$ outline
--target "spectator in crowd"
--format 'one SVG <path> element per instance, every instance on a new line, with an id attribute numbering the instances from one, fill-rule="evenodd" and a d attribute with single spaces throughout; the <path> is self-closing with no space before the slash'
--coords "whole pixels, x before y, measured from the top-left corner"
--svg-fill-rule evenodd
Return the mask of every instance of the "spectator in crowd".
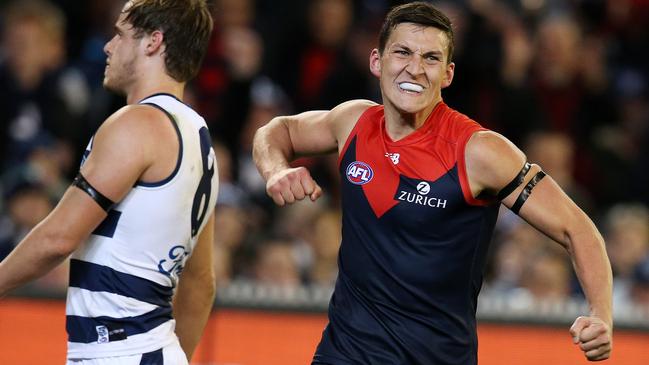
<path id="1" fill-rule="evenodd" d="M 631 289 L 631 298 L 632 302 L 644 310 L 644 314 L 646 318 L 649 318 L 649 255 L 645 257 L 643 261 L 638 264 L 634 270 L 633 281 Z"/>
<path id="2" fill-rule="evenodd" d="M 575 149 L 575 144 L 566 133 L 547 131 L 545 132 L 535 132 L 530 134 L 527 138 L 525 150 L 529 160 L 539 164 L 549 174 L 563 187 L 565 192 L 581 207 L 588 213 L 594 213 L 593 208 L 593 204 L 588 191 L 577 182 L 574 175 Z"/>
<path id="3" fill-rule="evenodd" d="M 642 258 L 648 253 L 647 211 L 649 204 L 649 87 L 649 4 L 645 1 L 479 1 L 436 1 L 452 18 L 455 34 L 456 74 L 451 88 L 445 89 L 445 102 L 524 146 L 530 160 L 541 164 L 592 217 L 601 217 L 614 272 L 614 308 L 618 312 L 643 301 Z M 214 244 L 220 283 L 254 275 L 255 249 L 265 242 L 261 237 L 285 237 L 295 262 L 300 281 L 326 284 L 334 274 L 329 268 L 340 240 L 329 233 L 338 198 L 337 160 L 306 158 L 296 162 L 309 168 L 332 199 L 312 210 L 276 211 L 265 195 L 265 186 L 250 158 L 252 135 L 265 121 L 311 107 L 328 108 L 344 99 L 363 98 L 379 101 L 378 85 L 367 71 L 367 55 L 375 43 L 380 19 L 390 6 L 404 1 L 315 0 L 303 2 L 286 0 L 216 0 L 212 10 L 218 24 L 201 74 L 187 91 L 213 128 L 221 183 Z M 90 0 L 84 3 L 56 0 L 15 0 L 2 2 L 0 54 L 0 212 L 0 257 L 7 254 L 30 221 L 57 200 L 78 157 L 68 147 L 85 144 L 101 122 L 124 102 L 101 88 L 105 63 L 104 45 L 113 32 L 113 22 L 125 1 L 121 0 Z M 549 273 L 554 253 L 545 251 L 544 238 L 507 212 L 499 220 L 488 267 L 485 290 L 513 297 L 529 290 L 532 273 Z M 28 200 L 15 183 L 26 180 L 33 188 Z M 532 269 L 536 256 L 546 262 Z M 286 228 L 297 221 L 300 229 Z"/>
<path id="4" fill-rule="evenodd" d="M 3 11 L 3 23 L 2 49 L 4 53 L 4 60 L 0 60 L 0 134 L 1 142 L 0 165 L 13 166 L 21 164 L 36 146 L 47 143 L 60 145 L 59 149 L 67 154 L 66 174 L 71 173 L 75 158 L 73 146 L 81 144 L 79 134 L 80 118 L 86 111 L 89 104 L 87 85 L 82 74 L 66 64 L 65 33 L 66 20 L 61 10 L 46 0 L 22 0 L 11 2 Z"/>
<path id="5" fill-rule="evenodd" d="M 527 260 L 528 264 L 524 269 L 521 282 L 523 288 L 527 290 L 535 301 L 554 301 L 559 302 L 566 299 L 570 296 L 570 281 L 571 275 L 570 268 L 570 264 L 565 254 L 559 254 L 548 248 L 546 249 L 540 249 L 538 253 Z"/>
<path id="6" fill-rule="evenodd" d="M 649 210 L 646 206 L 638 204 L 619 204 L 610 209 L 604 219 L 604 233 L 614 276 L 613 295 L 614 307 L 619 306 L 624 307 L 631 299 L 631 289 L 634 279 L 634 271 L 649 253 Z"/>
<path id="7" fill-rule="evenodd" d="M 290 288 L 299 286 L 301 283 L 301 277 L 299 267 L 294 255 L 292 244 L 289 240 L 281 239 L 269 239 L 259 243 L 257 250 L 253 268 L 254 278 L 259 284 L 274 286 L 278 286 Z"/>
<path id="8" fill-rule="evenodd" d="M 224 143 L 232 155 L 234 177 L 237 173 L 238 143 L 242 128 L 249 113 L 251 102 L 251 88 L 254 82 L 261 74 L 262 70 L 264 46 L 263 41 L 255 28 L 255 0 L 216 0 L 213 9 L 215 25 L 203 66 L 194 83 L 197 99 L 197 106 L 210 126 L 210 132 Z"/>
<path id="9" fill-rule="evenodd" d="M 307 277 L 308 282 L 314 284 L 328 287 L 332 287 L 335 283 L 338 271 L 337 260 L 341 239 L 341 212 L 337 209 L 330 208 L 322 210 L 315 218 L 314 222 L 311 226 L 310 243 L 312 247 L 313 255 L 313 260 L 308 270 Z"/>

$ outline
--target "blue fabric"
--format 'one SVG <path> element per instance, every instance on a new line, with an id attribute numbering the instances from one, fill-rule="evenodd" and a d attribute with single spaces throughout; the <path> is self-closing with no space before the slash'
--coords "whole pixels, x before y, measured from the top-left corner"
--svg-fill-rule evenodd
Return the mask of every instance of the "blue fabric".
<path id="1" fill-rule="evenodd" d="M 155 351 L 143 354 L 140 363 L 140 365 L 164 365 L 163 353 L 162 349 L 160 349 Z"/>
<path id="2" fill-rule="evenodd" d="M 93 234 L 111 238 L 113 237 L 118 223 L 122 213 L 120 211 L 112 210 L 108 210 L 107 216 L 93 232 Z"/>
<path id="3" fill-rule="evenodd" d="M 497 216 L 498 206 L 471 206 L 465 202 L 456 165 L 450 166 L 446 173 L 434 180 L 425 180 L 418 176 L 407 176 L 397 173 L 398 184 L 395 190 L 384 190 L 375 195 L 368 194 L 364 187 L 348 182 L 345 168 L 357 160 L 357 141 L 355 136 L 342 158 L 340 166 L 343 213 L 343 234 L 339 257 L 339 274 L 329 308 L 329 321 L 314 357 L 314 364 L 403 364 L 468 365 L 477 363 L 477 339 L 475 314 L 487 249 Z M 396 204 L 379 217 L 372 208 L 371 199 L 383 199 L 388 195 Z M 378 172 L 373 179 L 379 181 L 386 177 Z M 371 166 L 377 171 L 394 171 Z M 385 163 L 392 164 L 387 157 Z"/>
<path id="4" fill-rule="evenodd" d="M 68 341 L 80 343 L 90 343 L 98 341 L 98 332 L 97 327 L 103 326 L 110 333 L 109 337 L 118 336 L 119 339 L 125 339 L 129 336 L 147 332 L 156 327 L 172 319 L 172 307 L 161 307 L 139 316 L 119 318 L 105 317 L 106 316 L 93 318 L 70 315 L 66 316 L 66 328 L 68 335 Z"/>
<path id="5" fill-rule="evenodd" d="M 173 293 L 173 287 L 168 287 L 134 275 L 119 272 L 109 267 L 75 259 L 70 259 L 70 281 L 69 286 L 97 292 L 101 291 L 121 295 L 163 307 L 170 307 L 171 300 Z"/>

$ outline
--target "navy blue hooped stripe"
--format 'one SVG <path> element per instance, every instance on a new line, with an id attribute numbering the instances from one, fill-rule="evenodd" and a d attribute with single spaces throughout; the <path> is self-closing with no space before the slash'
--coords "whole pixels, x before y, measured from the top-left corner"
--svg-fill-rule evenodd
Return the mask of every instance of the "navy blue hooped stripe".
<path id="1" fill-rule="evenodd" d="M 139 316 L 119 318 L 107 317 L 97 317 L 93 318 L 70 315 L 66 316 L 66 330 L 68 334 L 68 341 L 79 343 L 91 343 L 101 341 L 102 335 L 99 333 L 105 333 L 105 337 L 109 337 L 116 333 L 122 335 L 115 339 L 110 338 L 109 342 L 123 340 L 131 336 L 147 332 L 172 319 L 172 307 L 160 307 L 149 312 Z"/>
<path id="2" fill-rule="evenodd" d="M 106 237 L 111 238 L 113 237 L 117 227 L 120 218 L 122 213 L 116 210 L 109 210 L 106 217 L 92 233 L 98 235 Z"/>
<path id="3" fill-rule="evenodd" d="M 143 103 L 140 105 L 149 105 L 158 109 L 165 113 L 171 122 L 176 132 L 178 138 L 179 144 L 179 148 L 177 162 L 174 171 L 166 178 L 160 181 L 152 183 L 148 183 L 140 181 L 138 181 L 136 185 L 146 187 L 156 187 L 161 186 L 167 183 L 173 179 L 179 170 L 183 154 L 183 142 L 180 130 L 176 120 L 168 111 L 156 104 L 152 103 Z"/>
<path id="4" fill-rule="evenodd" d="M 163 307 L 170 307 L 173 294 L 173 287 L 168 287 L 134 275 L 119 272 L 109 267 L 75 259 L 70 259 L 70 287 L 74 287 L 97 292 L 101 291 L 120 295 L 136 299 L 140 301 Z"/>
<path id="5" fill-rule="evenodd" d="M 140 365 L 164 365 L 164 362 L 163 353 L 162 349 L 160 349 L 155 351 L 143 354 L 140 363 Z"/>

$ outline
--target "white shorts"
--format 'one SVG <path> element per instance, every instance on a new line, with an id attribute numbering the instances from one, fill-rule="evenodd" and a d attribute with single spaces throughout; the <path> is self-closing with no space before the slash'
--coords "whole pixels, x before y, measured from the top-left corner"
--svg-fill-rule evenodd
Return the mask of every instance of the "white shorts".
<path id="1" fill-rule="evenodd" d="M 74 360 L 68 359 L 66 365 L 188 365 L 187 358 L 178 341 L 175 342 L 165 347 L 155 351 L 143 354 L 132 355 L 126 356 L 108 357 L 89 359 L 76 359 Z"/>

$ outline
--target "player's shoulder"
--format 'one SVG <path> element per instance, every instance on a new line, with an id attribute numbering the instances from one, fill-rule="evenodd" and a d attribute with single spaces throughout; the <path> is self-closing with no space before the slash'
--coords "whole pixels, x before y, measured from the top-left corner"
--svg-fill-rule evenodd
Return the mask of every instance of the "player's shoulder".
<path id="1" fill-rule="evenodd" d="M 116 124 L 125 127 L 147 125 L 151 123 L 157 123 L 168 118 L 163 110 L 159 107 L 152 106 L 151 104 L 133 104 L 131 105 L 127 105 L 121 108 L 114 113 L 107 119 L 105 124 Z"/>
<path id="2" fill-rule="evenodd" d="M 107 118 L 100 128 L 115 131 L 133 132 L 147 130 L 155 131 L 160 128 L 161 122 L 168 123 L 169 118 L 163 110 L 150 105 L 134 104 L 122 107 Z"/>
<path id="3" fill-rule="evenodd" d="M 442 102 L 436 107 L 434 114 L 438 116 L 439 119 L 447 123 L 440 123 L 446 125 L 450 128 L 460 132 L 465 131 L 470 131 L 487 130 L 480 123 L 467 115 L 449 106 L 446 103 Z M 438 107 L 440 111 L 436 111 Z"/>
<path id="4" fill-rule="evenodd" d="M 479 130 L 472 134 L 472 135 L 467 143 L 467 148 L 484 152 L 500 153 L 511 148 L 516 148 L 516 146 L 504 136 L 492 130 Z"/>
<path id="5" fill-rule="evenodd" d="M 511 172 L 520 168 L 526 160 L 526 156 L 517 146 L 504 136 L 496 132 L 487 130 L 483 130 L 474 133 L 469 139 L 465 148 L 465 155 L 467 170 L 471 176 L 479 176 L 483 186 L 503 186 L 510 178 Z"/>
<path id="6" fill-rule="evenodd" d="M 356 99 L 354 100 L 350 100 L 342 103 L 333 108 L 331 111 L 333 117 L 347 120 L 351 120 L 355 121 L 367 110 L 372 107 L 378 106 L 380 105 L 370 100 L 360 99 Z"/>
<path id="7" fill-rule="evenodd" d="M 107 140 L 108 141 L 114 141 L 118 140 L 123 142 L 130 141 L 140 144 L 149 142 L 154 143 L 161 140 L 174 131 L 173 126 L 169 123 L 169 119 L 162 110 L 146 105 L 135 104 L 122 107 L 107 118 L 97 131 L 95 141 Z"/>
<path id="8" fill-rule="evenodd" d="M 344 102 L 333 108 L 328 114 L 329 120 L 333 126 L 334 132 L 338 141 L 346 141 L 349 135 L 360 118 L 368 109 L 378 106 L 378 104 L 368 100 L 358 99 Z"/>

